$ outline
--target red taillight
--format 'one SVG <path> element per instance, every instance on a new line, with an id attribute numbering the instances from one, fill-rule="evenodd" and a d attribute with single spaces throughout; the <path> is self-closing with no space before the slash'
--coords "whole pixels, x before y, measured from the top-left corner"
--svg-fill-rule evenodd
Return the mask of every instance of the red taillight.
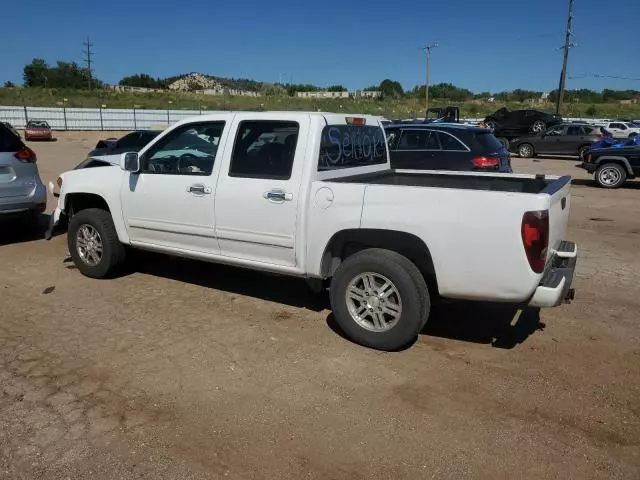
<path id="1" fill-rule="evenodd" d="M 346 117 L 346 123 L 350 125 L 361 126 L 365 125 L 366 123 L 366 119 L 362 117 Z"/>
<path id="2" fill-rule="evenodd" d="M 536 273 L 542 273 L 545 267 L 549 237 L 549 221 L 548 210 L 542 211 L 527 211 L 523 216 L 521 231 L 522 240 L 526 255 L 531 268 Z"/>
<path id="3" fill-rule="evenodd" d="M 497 168 L 500 163 L 500 159 L 497 157 L 491 157 L 482 156 L 478 157 L 474 157 L 471 161 L 475 168 Z"/>
<path id="4" fill-rule="evenodd" d="M 14 156 L 19 160 L 23 162 L 30 163 L 35 163 L 37 159 L 35 152 L 28 147 L 24 146 L 20 150 L 16 152 Z"/>

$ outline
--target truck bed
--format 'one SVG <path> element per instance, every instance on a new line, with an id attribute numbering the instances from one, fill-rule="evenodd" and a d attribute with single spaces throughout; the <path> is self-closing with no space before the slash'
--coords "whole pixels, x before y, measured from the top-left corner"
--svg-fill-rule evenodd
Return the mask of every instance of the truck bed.
<path id="1" fill-rule="evenodd" d="M 543 175 L 528 176 L 472 174 L 447 173 L 412 172 L 393 170 L 343 177 L 331 180 L 331 182 L 405 186 L 442 188 L 523 193 L 537 194 L 542 193 L 553 193 L 562 187 L 572 179 L 569 175 L 558 178 L 548 178 Z"/>

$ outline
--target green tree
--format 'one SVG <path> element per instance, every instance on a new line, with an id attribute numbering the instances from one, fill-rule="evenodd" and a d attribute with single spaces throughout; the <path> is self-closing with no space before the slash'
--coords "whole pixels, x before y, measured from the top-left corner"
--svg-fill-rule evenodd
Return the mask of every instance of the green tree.
<path id="1" fill-rule="evenodd" d="M 340 92 L 348 90 L 343 86 L 341 85 L 332 85 L 327 88 L 327 91 L 332 92 Z"/>
<path id="2" fill-rule="evenodd" d="M 404 93 L 403 87 L 399 82 L 388 79 L 384 79 L 380 84 L 379 89 L 382 93 L 385 98 L 396 98 L 401 97 Z"/>
<path id="3" fill-rule="evenodd" d="M 593 117 L 597 114 L 597 111 L 595 106 L 594 105 L 590 105 L 586 110 L 586 115 Z"/>
<path id="4" fill-rule="evenodd" d="M 136 87 L 147 88 L 159 89 L 164 87 L 161 80 L 155 78 L 150 75 L 142 73 L 124 77 L 119 81 L 119 85 L 126 86 Z"/>
<path id="5" fill-rule="evenodd" d="M 38 58 L 34 58 L 31 63 L 25 66 L 23 70 L 23 79 L 25 87 L 36 87 L 47 86 L 47 75 L 49 68 L 45 60 Z"/>
<path id="6" fill-rule="evenodd" d="M 13 82 L 9 81 L 5 81 L 3 87 L 6 88 L 15 88 L 16 86 Z"/>

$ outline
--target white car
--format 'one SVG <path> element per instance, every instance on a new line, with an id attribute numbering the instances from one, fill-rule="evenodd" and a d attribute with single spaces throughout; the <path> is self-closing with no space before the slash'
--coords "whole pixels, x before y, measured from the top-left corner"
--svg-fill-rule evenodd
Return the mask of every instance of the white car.
<path id="1" fill-rule="evenodd" d="M 640 127 L 634 123 L 614 121 L 602 124 L 605 129 L 612 134 L 613 138 L 620 139 L 632 138 L 636 135 L 640 134 Z"/>
<path id="2" fill-rule="evenodd" d="M 348 337 L 363 345 L 384 350 L 398 349 L 413 340 L 428 319 L 431 302 L 439 297 L 516 303 L 538 307 L 554 307 L 573 297 L 572 283 L 578 247 L 564 240 L 570 205 L 570 177 L 459 172 L 391 170 L 383 127 L 376 117 L 325 113 L 279 112 L 228 112 L 197 117 L 176 123 L 138 153 L 123 153 L 120 165 L 64 172 L 58 204 L 47 237 L 61 220 L 68 221 L 68 247 L 74 262 L 83 274 L 97 279 L 114 275 L 126 260 L 126 246 L 305 278 L 315 286 L 329 285 L 334 318 Z"/>

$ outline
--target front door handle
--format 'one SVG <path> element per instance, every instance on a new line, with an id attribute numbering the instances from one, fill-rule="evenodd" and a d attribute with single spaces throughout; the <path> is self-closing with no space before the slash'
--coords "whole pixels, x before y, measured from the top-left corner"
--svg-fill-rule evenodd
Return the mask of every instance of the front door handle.
<path id="1" fill-rule="evenodd" d="M 289 201 L 293 200 L 293 194 L 283 191 L 285 190 L 276 189 L 265 192 L 262 197 L 274 203 L 282 203 L 285 201 Z"/>
<path id="2" fill-rule="evenodd" d="M 203 184 L 193 184 L 188 187 L 187 191 L 195 195 L 200 195 L 211 194 L 211 188 L 206 186 Z"/>

